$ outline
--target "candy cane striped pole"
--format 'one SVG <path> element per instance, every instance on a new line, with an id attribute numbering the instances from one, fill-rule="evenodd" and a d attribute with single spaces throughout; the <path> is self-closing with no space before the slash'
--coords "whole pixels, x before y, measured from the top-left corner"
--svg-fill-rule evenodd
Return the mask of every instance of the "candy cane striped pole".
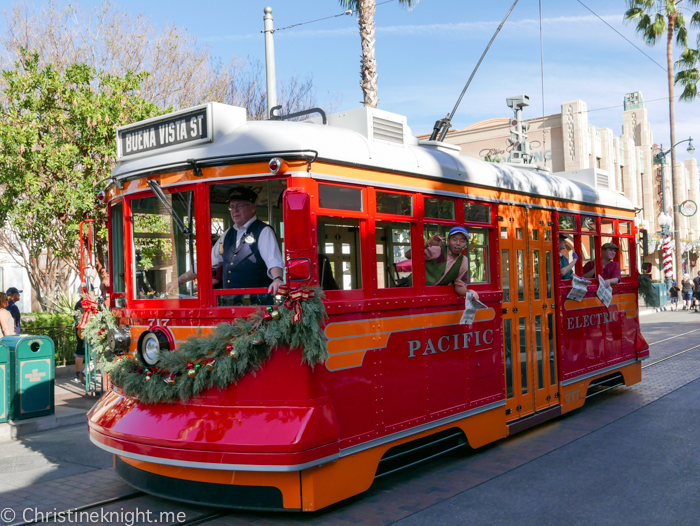
<path id="1" fill-rule="evenodd" d="M 671 278 L 673 274 L 672 265 L 672 244 L 670 235 L 666 235 L 664 238 L 663 247 L 663 264 L 664 274 L 666 278 Z"/>

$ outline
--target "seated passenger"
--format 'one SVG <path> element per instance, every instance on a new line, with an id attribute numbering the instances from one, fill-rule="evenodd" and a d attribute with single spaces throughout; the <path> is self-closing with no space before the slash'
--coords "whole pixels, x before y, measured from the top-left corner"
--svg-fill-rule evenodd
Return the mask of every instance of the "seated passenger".
<path id="1" fill-rule="evenodd" d="M 613 285 L 619 283 L 621 276 L 620 264 L 614 261 L 619 247 L 613 243 L 605 243 L 602 247 L 602 277 L 608 285 Z M 590 261 L 583 267 L 583 274 L 587 279 L 595 276 L 595 261 Z"/>
<path id="2" fill-rule="evenodd" d="M 244 187 L 235 187 L 229 194 L 229 208 L 234 225 L 224 232 L 212 248 L 211 258 L 213 267 L 221 266 L 221 288 L 226 289 L 268 287 L 268 294 L 276 294 L 283 281 L 283 270 L 284 264 L 275 233 L 271 227 L 260 220 L 255 216 L 257 195 L 254 191 Z M 189 271 L 178 278 L 176 282 L 178 286 L 196 278 L 196 272 Z M 214 279 L 220 277 L 216 274 Z"/>
<path id="3" fill-rule="evenodd" d="M 455 292 L 463 297 L 467 292 L 471 292 L 474 299 L 479 300 L 478 292 L 466 288 L 470 280 L 468 258 L 461 253 L 468 247 L 469 233 L 464 227 L 455 226 L 450 231 L 445 244 L 445 239 L 438 234 L 431 237 L 425 244 L 426 282 L 428 286 L 454 284 Z M 405 257 L 411 257 L 408 252 Z"/>
<path id="4" fill-rule="evenodd" d="M 565 235 L 561 234 L 559 236 L 560 264 L 561 279 L 566 280 L 571 280 L 573 276 L 573 269 L 575 265 L 578 258 L 577 254 L 572 250 L 571 252 L 573 260 L 569 264 L 568 258 L 562 252 L 567 249 L 566 240 L 569 238 Z"/>

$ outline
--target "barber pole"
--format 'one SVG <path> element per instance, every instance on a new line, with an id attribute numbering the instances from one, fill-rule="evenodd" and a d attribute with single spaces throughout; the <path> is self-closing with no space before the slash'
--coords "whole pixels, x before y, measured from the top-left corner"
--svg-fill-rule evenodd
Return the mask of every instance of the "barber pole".
<path id="1" fill-rule="evenodd" d="M 663 246 L 663 262 L 664 274 L 666 278 L 671 278 L 673 274 L 672 265 L 672 244 L 670 235 L 666 235 L 664 239 Z"/>

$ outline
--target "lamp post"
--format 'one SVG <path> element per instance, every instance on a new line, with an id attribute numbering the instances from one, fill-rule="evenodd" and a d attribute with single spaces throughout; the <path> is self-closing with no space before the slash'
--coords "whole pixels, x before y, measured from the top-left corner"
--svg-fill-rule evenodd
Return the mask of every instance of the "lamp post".
<path id="1" fill-rule="evenodd" d="M 687 152 L 691 155 L 694 153 L 695 149 L 692 142 L 692 136 L 690 138 L 679 142 L 674 145 L 667 151 L 663 151 L 663 147 L 661 144 L 661 152 L 653 157 L 653 161 L 661 165 L 662 191 L 662 213 L 667 214 L 666 199 L 665 168 L 666 160 L 666 155 L 672 151 L 677 145 L 688 142 Z M 681 241 L 678 231 L 675 237 L 676 259 L 678 265 L 682 265 L 682 254 Z M 673 217 L 676 223 L 676 227 L 680 229 L 680 214 L 679 210 L 675 209 L 673 211 Z M 664 270 L 665 268 L 665 261 L 664 263 Z M 665 238 L 664 245 L 666 240 Z"/>
<path id="2" fill-rule="evenodd" d="M 662 231 L 662 237 L 663 271 L 666 283 L 667 290 L 670 290 L 672 281 L 673 270 L 672 265 L 672 252 L 671 245 L 670 228 L 673 223 L 673 218 L 664 212 L 661 212 L 658 218 L 658 223 L 661 227 Z"/>

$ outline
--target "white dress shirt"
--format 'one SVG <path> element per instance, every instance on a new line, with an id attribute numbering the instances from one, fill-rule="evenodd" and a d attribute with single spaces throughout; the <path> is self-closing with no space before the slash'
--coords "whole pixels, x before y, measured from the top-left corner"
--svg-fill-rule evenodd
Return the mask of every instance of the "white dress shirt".
<path id="1" fill-rule="evenodd" d="M 258 240 L 258 249 L 267 267 L 267 273 L 270 278 L 274 277 L 269 270 L 274 267 L 284 268 L 284 263 L 274 231 L 271 227 L 264 227 L 260 233 Z M 212 248 L 211 258 L 212 262 L 212 266 L 223 263 L 223 257 L 219 252 L 219 247 L 223 242 L 230 229 L 227 229 L 219 238 Z M 242 227 L 238 227 L 235 223 L 232 227 L 237 231 L 236 245 L 237 249 L 250 226 L 258 218 L 255 216 L 247 222 Z"/>

